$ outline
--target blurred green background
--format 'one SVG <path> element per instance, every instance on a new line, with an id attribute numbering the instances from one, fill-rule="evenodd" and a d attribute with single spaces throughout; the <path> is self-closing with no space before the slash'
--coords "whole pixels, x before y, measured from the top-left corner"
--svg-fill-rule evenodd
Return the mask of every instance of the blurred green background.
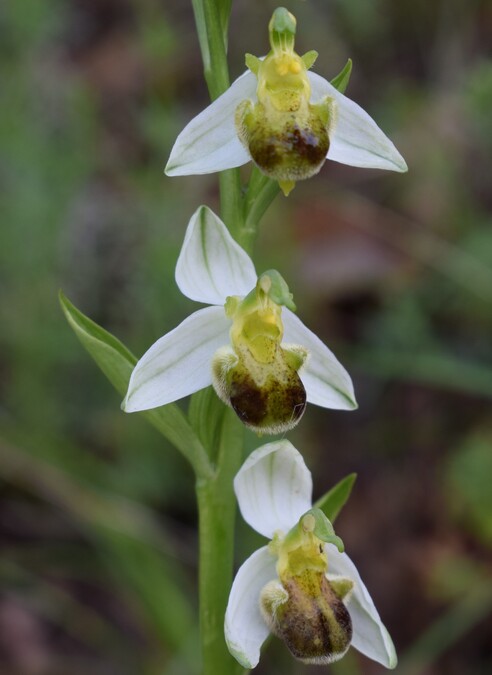
<path id="1" fill-rule="evenodd" d="M 180 0 L 8 0 L 0 5 L 0 549 L 0 670 L 3 675 L 196 675 L 198 660 L 196 644 L 196 517 L 191 470 L 140 417 L 122 414 L 119 399 L 76 340 L 60 312 L 56 294 L 60 287 L 82 311 L 122 339 L 138 355 L 196 307 L 175 288 L 174 266 L 189 217 L 201 202 L 217 208 L 217 176 L 166 179 L 162 170 L 176 134 L 207 102 L 190 1 Z M 336 527 L 358 567 L 396 644 L 401 659 L 396 675 L 484 675 L 492 672 L 492 220 L 492 62 L 491 55 L 492 3 L 486 0 L 291 0 L 288 7 L 299 19 L 298 51 L 319 50 L 315 71 L 332 78 L 351 56 L 355 65 L 348 94 L 371 113 L 404 155 L 411 170 L 405 176 L 327 163 L 318 177 L 298 186 L 287 200 L 279 197 L 264 219 L 257 251 L 258 270 L 276 266 L 289 281 L 303 320 L 330 345 L 353 376 L 360 407 L 354 414 L 310 408 L 291 439 L 304 454 L 314 475 L 316 497 L 349 472 L 359 473 L 355 491 Z M 232 78 L 243 72 L 244 53 L 264 54 L 267 46 L 267 23 L 276 3 L 264 0 L 233 0 L 229 57 Z M 308 674 L 321 671 L 293 662 L 282 645 L 274 640 L 256 672 L 260 675 Z M 335 675 L 374 675 L 384 670 L 352 651 L 341 663 L 324 669 Z M 260 538 L 239 522 L 237 564 L 258 545 Z"/>

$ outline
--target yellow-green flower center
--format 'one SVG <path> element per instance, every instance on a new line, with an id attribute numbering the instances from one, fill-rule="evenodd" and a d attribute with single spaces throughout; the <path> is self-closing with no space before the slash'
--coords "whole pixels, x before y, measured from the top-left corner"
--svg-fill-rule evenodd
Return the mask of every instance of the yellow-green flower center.
<path id="1" fill-rule="evenodd" d="M 232 321 L 230 333 L 231 345 L 218 351 L 213 358 L 213 384 L 220 398 L 234 409 L 240 418 L 247 426 L 260 433 L 274 433 L 292 428 L 299 420 L 305 409 L 307 395 L 297 372 L 307 357 L 307 351 L 301 347 L 281 345 L 284 331 L 281 315 L 282 304 L 293 306 L 292 298 L 285 283 L 278 273 L 272 270 L 261 276 L 255 288 L 244 299 L 234 296 L 228 298 L 225 307 L 226 314 Z"/>
<path id="2" fill-rule="evenodd" d="M 257 95 L 258 102 L 244 101 L 236 109 L 236 125 L 239 137 L 250 153 L 253 160 L 265 174 L 277 180 L 285 194 L 289 193 L 297 180 L 307 178 L 317 173 L 324 162 L 329 148 L 329 130 L 334 118 L 334 103 L 332 99 L 326 98 L 318 104 L 310 104 L 311 88 L 307 72 L 317 58 L 317 53 L 312 51 L 301 57 L 294 50 L 296 20 L 287 10 L 280 8 L 274 12 L 269 27 L 271 50 L 265 59 L 261 60 L 249 54 L 246 57 L 246 65 L 258 78 Z"/>
<path id="3" fill-rule="evenodd" d="M 349 613 L 343 601 L 352 589 L 353 583 L 347 579 L 327 580 L 328 562 L 323 541 L 316 536 L 314 517 L 309 513 L 302 518 L 297 526 L 283 539 L 278 537 L 271 542 L 269 549 L 278 556 L 277 568 L 278 580 L 271 582 L 263 588 L 260 599 L 260 606 L 263 615 L 273 633 L 282 639 L 295 657 L 307 663 L 329 663 L 342 657 L 349 647 L 352 637 L 352 625 Z"/>

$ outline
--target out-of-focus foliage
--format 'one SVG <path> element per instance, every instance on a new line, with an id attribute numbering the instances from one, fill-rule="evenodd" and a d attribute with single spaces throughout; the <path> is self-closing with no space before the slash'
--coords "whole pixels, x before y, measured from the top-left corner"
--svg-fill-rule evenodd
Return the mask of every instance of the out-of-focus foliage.
<path id="1" fill-rule="evenodd" d="M 448 473 L 449 481 L 448 494 L 451 511 L 459 521 L 463 520 L 465 525 L 485 544 L 492 545 L 492 493 L 490 481 L 492 474 L 492 440 L 490 434 L 482 433 L 475 436 L 469 436 L 449 459 Z"/>
<path id="2" fill-rule="evenodd" d="M 101 674 L 185 675 L 196 673 L 196 522 L 191 471 L 183 460 L 143 419 L 120 412 L 120 400 L 83 351 L 65 323 L 56 298 L 59 287 L 87 314 L 140 354 L 192 307 L 174 287 L 174 267 L 187 221 L 200 202 L 217 207 L 216 176 L 166 179 L 163 168 L 175 135 L 207 101 L 190 1 L 178 0 L 13 0 L 0 6 L 0 541 L 0 670 L 7 675 Z M 298 17 L 299 49 L 320 51 L 316 72 L 332 78 L 351 57 L 354 64 L 348 94 L 370 111 L 402 152 L 411 168 L 407 175 L 390 175 L 327 163 L 318 177 L 300 186 L 287 200 L 278 198 L 265 218 L 257 248 L 258 269 L 278 268 L 288 281 L 303 320 L 332 346 L 354 377 L 360 408 L 353 414 L 310 409 L 292 438 L 316 477 L 315 499 L 348 473 L 358 472 L 357 484 L 337 523 L 337 531 L 357 564 L 396 643 L 401 660 L 397 675 L 479 675 L 491 672 L 491 544 L 492 252 L 491 190 L 492 110 L 491 5 L 487 0 L 374 0 L 292 0 L 288 7 Z M 234 0 L 229 45 L 232 78 L 244 71 L 244 52 L 265 53 L 268 20 L 276 3 L 263 0 Z M 275 674 L 319 672 L 294 662 L 274 640 L 257 672 Z M 370 675 L 381 670 L 352 653 L 330 671 Z M 259 544 L 257 536 L 239 523 L 238 563 Z M 250 435 L 250 450 L 260 442 Z"/>

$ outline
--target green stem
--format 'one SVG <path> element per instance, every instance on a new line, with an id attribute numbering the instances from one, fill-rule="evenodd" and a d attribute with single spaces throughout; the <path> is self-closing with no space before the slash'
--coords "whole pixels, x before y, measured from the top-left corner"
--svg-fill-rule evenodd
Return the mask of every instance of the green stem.
<path id="1" fill-rule="evenodd" d="M 232 411 L 227 409 L 224 413 L 216 473 L 213 478 L 197 481 L 196 489 L 198 504 L 200 541 L 199 552 L 200 631 L 202 644 L 202 675 L 232 675 L 243 671 L 229 653 L 224 638 L 224 617 L 232 581 L 236 503 L 233 487 L 233 479 L 240 466 L 242 455 L 242 429 L 240 423 Z"/>
<path id="2" fill-rule="evenodd" d="M 204 75 L 212 102 L 228 89 L 230 81 L 223 27 L 224 23 L 227 24 L 228 17 L 221 17 L 217 0 L 192 0 L 195 18 L 204 68 Z M 238 240 L 243 225 L 242 212 L 242 203 L 240 173 L 237 168 L 221 172 L 219 180 L 221 207 L 221 216 L 233 236 Z"/>
<path id="3" fill-rule="evenodd" d="M 193 0 L 193 6 L 195 13 L 195 19 L 197 23 L 199 37 L 203 36 L 200 40 L 200 45 L 204 67 L 204 74 L 211 99 L 214 100 L 227 90 L 230 83 L 226 50 L 220 15 L 216 0 Z"/>
<path id="4" fill-rule="evenodd" d="M 239 169 L 232 169 L 221 172 L 219 179 L 221 208 L 222 219 L 233 236 L 246 251 L 251 254 L 256 237 L 259 221 L 279 191 L 277 182 L 265 177 L 255 166 L 252 172 L 245 200 L 242 193 Z M 230 10 L 230 3 L 221 3 L 216 0 L 192 0 L 204 69 L 204 74 L 211 99 L 214 100 L 227 90 L 230 82 L 227 58 L 225 30 L 229 18 L 226 7 Z"/>
<path id="5" fill-rule="evenodd" d="M 221 216 L 223 221 L 227 226 L 232 235 L 241 246 L 242 242 L 241 234 L 244 228 L 240 175 L 238 169 L 231 169 L 226 171 L 222 171 L 219 176 L 220 197 L 221 205 Z"/>
<path id="6" fill-rule="evenodd" d="M 239 468 L 242 457 L 243 438 L 242 427 L 232 410 L 215 407 L 214 396 L 203 393 L 193 397 L 189 412 L 190 423 L 208 452 L 208 458 L 214 469 L 213 473 L 197 478 L 196 488 L 199 517 L 199 569 L 200 629 L 203 675 L 231 675 L 244 671 L 228 652 L 224 637 L 224 617 L 232 581 L 236 500 L 233 488 L 233 479 Z M 231 169 L 220 174 L 221 217 L 233 236 L 251 254 L 256 235 L 258 222 L 278 192 L 278 185 L 253 168 L 247 195 L 242 194 L 239 169 Z M 225 35 L 230 5 L 223 0 L 192 0 L 204 67 L 204 73 L 211 99 L 215 100 L 230 87 Z"/>
<path id="7" fill-rule="evenodd" d="M 245 204 L 245 214 L 244 223 L 239 235 L 238 241 L 245 250 L 250 253 L 254 244 L 257 232 L 259 222 L 266 211 L 279 192 L 279 187 L 278 182 L 265 176 L 254 166 L 248 187 L 248 191 Z"/>
<path id="8" fill-rule="evenodd" d="M 223 407 L 217 410 L 212 407 L 207 411 L 211 399 L 205 394 L 192 400 L 189 419 L 205 443 L 211 463 L 216 457 L 214 474 L 197 479 L 196 488 L 199 518 L 199 580 L 200 630 L 202 661 L 202 675 L 233 675 L 243 670 L 228 652 L 224 636 L 224 617 L 233 576 L 234 534 L 236 503 L 233 487 L 233 479 L 240 466 L 242 457 L 243 437 L 241 424 L 232 411 Z M 211 99 L 214 100 L 228 89 L 229 79 L 224 26 L 228 23 L 228 14 L 223 3 L 221 17 L 218 0 L 192 0 L 204 67 L 204 73 Z M 244 224 L 244 215 L 239 169 L 231 169 L 220 174 L 221 217 L 233 236 L 238 240 Z M 220 438 L 218 452 L 215 446 Z M 217 438 L 216 429 L 220 429 L 220 434 Z"/>

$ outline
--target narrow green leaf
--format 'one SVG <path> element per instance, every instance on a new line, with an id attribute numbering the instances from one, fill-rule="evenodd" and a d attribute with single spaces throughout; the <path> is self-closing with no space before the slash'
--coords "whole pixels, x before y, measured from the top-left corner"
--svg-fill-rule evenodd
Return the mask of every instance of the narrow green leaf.
<path id="1" fill-rule="evenodd" d="M 116 338 L 82 313 L 60 292 L 59 296 L 61 305 L 68 322 L 80 341 L 121 396 L 126 393 L 131 373 L 137 361 L 136 357 Z M 169 404 L 162 407 L 140 413 L 152 423 L 190 462 L 199 476 L 205 476 L 211 473 L 211 467 L 201 442 L 189 424 L 184 414 L 179 407 L 174 404 Z"/>
<path id="2" fill-rule="evenodd" d="M 344 67 L 337 76 L 332 79 L 331 83 L 339 92 L 343 94 L 347 88 L 350 79 L 352 68 L 352 60 L 348 58 L 348 60 Z"/>
<path id="3" fill-rule="evenodd" d="M 68 322 L 81 342 L 114 387 L 123 397 L 126 392 L 131 373 L 137 361 L 136 357 L 115 337 L 83 314 L 68 300 L 64 294 L 60 291 L 59 297 L 61 305 Z"/>
<path id="4" fill-rule="evenodd" d="M 340 481 L 315 503 L 315 507 L 321 509 L 328 519 L 333 523 L 350 496 L 354 484 L 358 474 L 353 473 L 348 475 Z"/>

